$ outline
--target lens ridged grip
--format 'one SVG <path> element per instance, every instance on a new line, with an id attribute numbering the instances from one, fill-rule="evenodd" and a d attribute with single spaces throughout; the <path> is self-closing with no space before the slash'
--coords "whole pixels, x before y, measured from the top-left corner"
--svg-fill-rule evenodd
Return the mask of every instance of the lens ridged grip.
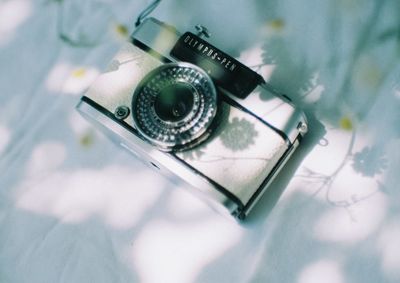
<path id="1" fill-rule="evenodd" d="M 175 150 L 184 150 L 197 144 L 196 140 L 203 140 L 201 138 L 208 130 L 217 112 L 217 95 L 215 87 L 209 76 L 201 68 L 189 63 L 171 63 L 160 66 L 147 74 L 135 90 L 132 100 L 132 113 L 133 119 L 138 131 L 150 142 L 162 150 L 166 151 Z M 175 84 L 188 84 L 193 91 L 193 106 L 189 113 L 181 120 L 173 122 L 162 120 L 157 114 L 154 109 L 154 104 L 160 92 L 163 88 L 172 86 Z"/>

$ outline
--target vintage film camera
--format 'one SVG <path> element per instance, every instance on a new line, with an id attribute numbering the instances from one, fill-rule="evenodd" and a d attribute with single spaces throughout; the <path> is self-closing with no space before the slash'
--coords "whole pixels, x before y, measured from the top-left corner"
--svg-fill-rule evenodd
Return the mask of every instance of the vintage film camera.
<path id="1" fill-rule="evenodd" d="M 103 131 L 112 139 L 142 160 L 173 179 L 179 176 L 192 191 L 197 192 L 214 207 L 221 211 L 229 213 L 239 219 L 243 220 L 298 146 L 307 130 L 307 122 L 303 113 L 288 102 L 287 98 L 274 92 L 257 73 L 201 38 L 200 34 L 207 34 L 202 26 L 198 35 L 188 32 L 181 34 L 173 27 L 153 18 L 147 18 L 132 34 L 129 42 L 125 44 L 112 60 L 106 72 L 102 73 L 82 97 L 77 107 L 81 114 Z"/>

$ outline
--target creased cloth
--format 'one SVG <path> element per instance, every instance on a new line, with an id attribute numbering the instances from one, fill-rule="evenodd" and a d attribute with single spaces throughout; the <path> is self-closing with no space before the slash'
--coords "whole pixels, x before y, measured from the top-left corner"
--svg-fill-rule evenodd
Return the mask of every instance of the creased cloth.
<path id="1" fill-rule="evenodd" d="M 74 108 L 80 96 L 98 76 L 133 30 L 134 19 L 150 1 L 65 0 L 61 1 L 6 0 L 0 2 L 0 282 L 265 282 L 334 283 L 355 282 L 388 283 L 400 281 L 400 193 L 398 189 L 400 164 L 400 51 L 400 2 L 395 0 L 261 1 L 193 1 L 164 0 L 152 15 L 176 27 L 181 31 L 192 30 L 200 22 L 212 32 L 210 42 L 253 68 L 279 91 L 286 94 L 308 114 L 310 130 L 299 149 L 258 204 L 246 222 L 239 224 L 218 214 L 197 198 L 186 192 L 183 185 L 168 181 L 114 144 L 81 118 Z"/>

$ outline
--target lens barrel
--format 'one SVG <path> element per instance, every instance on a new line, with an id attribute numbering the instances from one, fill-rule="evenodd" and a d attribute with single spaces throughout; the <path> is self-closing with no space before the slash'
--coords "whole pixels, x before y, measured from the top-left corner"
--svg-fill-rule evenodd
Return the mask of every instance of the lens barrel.
<path id="1" fill-rule="evenodd" d="M 144 77 L 135 90 L 132 99 L 132 114 L 135 125 L 138 131 L 151 143 L 160 149 L 165 151 L 178 150 L 184 150 L 193 147 L 203 140 L 209 131 L 210 126 L 217 112 L 217 93 L 214 85 L 211 79 L 204 70 L 190 63 L 169 63 L 161 66 L 153 70 Z"/>

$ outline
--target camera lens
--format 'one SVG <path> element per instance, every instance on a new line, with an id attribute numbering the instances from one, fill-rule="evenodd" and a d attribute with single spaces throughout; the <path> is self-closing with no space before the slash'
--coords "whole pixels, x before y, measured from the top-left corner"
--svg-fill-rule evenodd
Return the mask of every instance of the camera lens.
<path id="1" fill-rule="evenodd" d="M 140 134 L 144 137 L 151 143 L 160 149 L 166 151 L 187 149 L 196 145 L 207 137 L 210 133 L 209 129 L 217 111 L 217 95 L 215 87 L 210 77 L 201 68 L 189 63 L 172 63 L 165 64 L 149 72 L 141 81 L 135 90 L 132 99 L 132 116 L 136 127 Z"/>
<path id="2" fill-rule="evenodd" d="M 154 108 L 155 112 L 159 118 L 165 121 L 170 122 L 176 122 L 183 119 L 189 114 L 193 107 L 194 101 L 194 97 L 195 89 L 191 85 L 183 83 L 178 83 L 169 85 L 160 90 L 160 91 L 154 102 Z"/>

